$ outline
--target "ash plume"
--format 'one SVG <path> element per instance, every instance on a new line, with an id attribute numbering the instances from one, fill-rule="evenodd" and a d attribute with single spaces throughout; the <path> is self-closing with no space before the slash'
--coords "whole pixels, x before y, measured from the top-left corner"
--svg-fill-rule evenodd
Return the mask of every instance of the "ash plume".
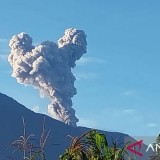
<path id="1" fill-rule="evenodd" d="M 27 34 L 23 32 L 19 34 L 12 37 L 9 44 L 11 51 L 9 55 L 8 60 L 13 69 L 12 76 L 16 78 L 19 83 L 27 85 L 31 85 L 40 90 L 40 95 L 47 96 L 51 99 L 51 104 L 48 105 L 48 111 L 50 115 L 54 118 L 63 122 L 69 125 L 75 126 L 78 121 L 77 117 L 75 115 L 75 111 L 72 107 L 72 102 L 71 98 L 76 94 L 76 89 L 74 86 L 74 81 L 76 80 L 71 70 L 71 69 L 75 67 L 75 62 L 80 59 L 83 54 L 86 53 L 86 44 L 87 46 L 86 37 L 84 31 L 71 28 L 66 30 L 65 29 L 65 33 L 63 37 L 59 39 L 57 43 L 46 41 L 37 46 L 33 46 L 32 42 L 32 38 Z"/>

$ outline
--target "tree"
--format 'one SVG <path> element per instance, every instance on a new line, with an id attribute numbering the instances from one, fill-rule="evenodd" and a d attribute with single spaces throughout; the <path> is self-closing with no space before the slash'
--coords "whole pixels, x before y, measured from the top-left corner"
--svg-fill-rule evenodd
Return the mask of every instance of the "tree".
<path id="1" fill-rule="evenodd" d="M 160 134 L 159 134 L 156 140 L 156 143 L 153 143 L 153 146 L 154 150 L 153 154 L 150 158 L 150 160 L 160 160 L 160 148 L 156 147 L 156 145 L 159 145 L 160 147 Z"/>

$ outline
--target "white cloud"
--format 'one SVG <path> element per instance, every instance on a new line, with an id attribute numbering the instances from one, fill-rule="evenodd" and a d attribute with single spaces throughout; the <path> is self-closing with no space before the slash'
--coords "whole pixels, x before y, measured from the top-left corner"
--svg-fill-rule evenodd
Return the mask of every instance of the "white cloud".
<path id="1" fill-rule="evenodd" d="M 3 38 L 0 38 L 0 43 L 4 43 L 8 42 L 8 40 Z"/>
<path id="2" fill-rule="evenodd" d="M 130 96 L 135 94 L 137 92 L 134 90 L 127 90 L 129 91 L 125 91 L 123 94 L 126 96 Z"/>
<path id="3" fill-rule="evenodd" d="M 8 58 L 9 49 L 5 48 L 0 48 L 0 60 L 2 61 L 6 61 Z"/>
<path id="4" fill-rule="evenodd" d="M 83 126 L 93 128 L 98 128 L 98 126 L 97 121 L 96 121 L 92 119 L 88 119 L 80 117 L 79 116 L 79 121 L 77 125 L 79 126 Z"/>
<path id="5" fill-rule="evenodd" d="M 0 54 L 0 60 L 6 61 L 8 59 L 8 55 L 6 54 Z"/>
<path id="6" fill-rule="evenodd" d="M 0 51 L 0 53 L 9 53 L 10 52 L 8 48 L 6 46 L 4 47 L 3 45 L 3 49 L 1 46 Z"/>
<path id="7" fill-rule="evenodd" d="M 122 107 L 124 108 L 120 107 L 109 107 L 111 108 L 107 108 L 102 111 L 102 114 L 105 118 L 105 116 L 109 117 L 112 116 L 110 117 L 115 118 L 126 117 L 124 118 L 133 117 L 134 118 L 139 116 L 136 111 L 135 109 L 131 108 L 126 108 Z"/>
<path id="8" fill-rule="evenodd" d="M 149 123 L 148 122 L 147 127 L 149 127 L 153 128 L 158 126 L 158 124 L 156 123 Z"/>
<path id="9" fill-rule="evenodd" d="M 39 110 L 40 109 L 38 105 L 37 105 L 33 107 L 32 110 L 33 111 L 37 113 Z"/>
<path id="10" fill-rule="evenodd" d="M 81 59 L 77 61 L 76 64 L 79 65 L 85 65 L 89 63 L 106 63 L 106 61 L 102 59 L 94 57 L 81 57 L 83 58 L 79 58 Z"/>
<path id="11" fill-rule="evenodd" d="M 46 112 L 43 112 L 41 113 L 49 116 Z"/>
<path id="12" fill-rule="evenodd" d="M 133 109 L 125 109 L 121 111 L 126 114 L 131 114 L 135 112 L 135 110 Z"/>
<path id="13" fill-rule="evenodd" d="M 34 47 L 35 46 L 37 46 L 42 43 L 40 42 L 33 42 Z"/>
<path id="14" fill-rule="evenodd" d="M 120 107 L 122 108 L 110 108 L 109 110 L 109 108 L 103 111 L 103 113 L 109 113 L 108 117 L 109 116 L 111 115 L 113 117 L 118 117 L 116 118 L 121 117 L 130 117 L 131 116 L 136 117 L 136 113 L 137 113 L 135 109 L 130 108 L 126 108 L 122 107 L 124 108 Z"/>
<path id="15" fill-rule="evenodd" d="M 77 80 L 85 79 L 89 79 L 97 77 L 96 76 L 96 74 L 94 73 L 75 73 L 75 76 Z"/>

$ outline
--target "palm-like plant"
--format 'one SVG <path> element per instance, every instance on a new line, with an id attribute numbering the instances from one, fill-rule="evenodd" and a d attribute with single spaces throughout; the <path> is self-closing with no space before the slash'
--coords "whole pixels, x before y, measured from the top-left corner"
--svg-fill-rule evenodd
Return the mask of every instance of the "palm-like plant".
<path id="1" fill-rule="evenodd" d="M 87 158 L 89 154 L 89 147 L 87 143 L 86 142 L 85 138 L 88 133 L 88 132 L 84 134 L 79 137 L 73 137 L 69 136 L 71 139 L 70 147 L 64 151 L 66 152 L 61 156 L 60 155 L 60 160 L 88 160 Z"/>
<path id="2" fill-rule="evenodd" d="M 71 143 L 70 146 L 60 158 L 60 160 L 124 160 L 124 154 L 128 155 L 126 151 L 127 143 L 121 148 L 118 148 L 117 143 L 113 143 L 113 147 L 109 147 L 108 144 L 107 140 L 104 134 L 102 134 L 95 130 L 93 130 L 86 133 L 79 137 L 72 137 Z"/>

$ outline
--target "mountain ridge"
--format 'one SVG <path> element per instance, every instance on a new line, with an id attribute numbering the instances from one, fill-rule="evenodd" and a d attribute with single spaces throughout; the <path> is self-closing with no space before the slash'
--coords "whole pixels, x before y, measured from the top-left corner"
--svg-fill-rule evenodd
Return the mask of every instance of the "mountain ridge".
<path id="1" fill-rule="evenodd" d="M 46 131 L 51 131 L 50 137 L 47 144 L 46 148 L 46 159 L 49 160 L 54 160 L 58 159 L 58 156 L 62 154 L 69 144 L 71 139 L 67 138 L 66 139 L 67 135 L 74 136 L 78 136 L 92 129 L 90 128 L 80 126 L 76 127 L 69 126 L 65 124 L 64 123 L 42 114 L 36 113 L 27 108 L 12 98 L 4 94 L 0 93 L 0 129 L 1 127 L 0 136 L 0 159 L 4 159 L 7 155 L 9 155 L 13 156 L 17 154 L 11 155 L 11 152 L 14 150 L 10 148 L 6 150 L 6 149 L 13 141 L 17 139 L 22 135 L 23 135 L 23 128 L 22 117 L 24 117 L 26 127 L 27 135 L 33 134 L 37 135 L 34 137 L 38 140 L 42 132 L 42 127 L 44 119 L 45 116 L 45 119 Z M 117 132 L 109 132 L 100 130 L 100 132 L 106 133 L 105 134 L 109 143 L 111 146 L 112 140 L 118 140 L 119 144 L 123 143 L 123 145 L 126 141 L 126 139 L 130 139 L 129 135 Z"/>

